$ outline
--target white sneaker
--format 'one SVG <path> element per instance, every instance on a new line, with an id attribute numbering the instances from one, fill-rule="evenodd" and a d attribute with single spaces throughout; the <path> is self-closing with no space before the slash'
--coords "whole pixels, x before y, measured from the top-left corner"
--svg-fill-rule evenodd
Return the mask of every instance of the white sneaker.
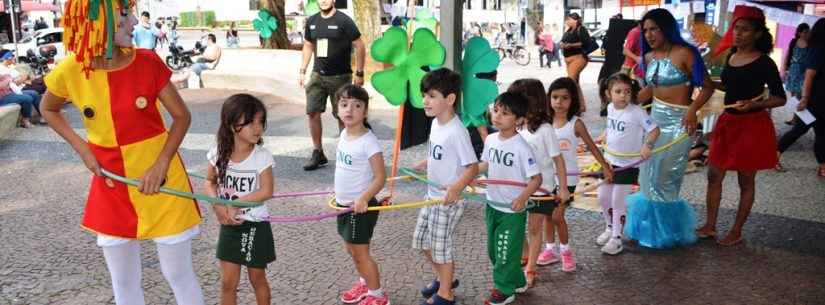
<path id="1" fill-rule="evenodd" d="M 623 249 L 622 242 L 620 238 L 612 238 L 602 247 L 601 251 L 606 254 L 613 255 L 619 254 Z"/>
<path id="2" fill-rule="evenodd" d="M 609 229 L 605 229 L 605 231 L 598 236 L 596 240 L 596 244 L 600 246 L 604 246 L 610 239 L 612 236 L 612 230 L 608 228 Z"/>

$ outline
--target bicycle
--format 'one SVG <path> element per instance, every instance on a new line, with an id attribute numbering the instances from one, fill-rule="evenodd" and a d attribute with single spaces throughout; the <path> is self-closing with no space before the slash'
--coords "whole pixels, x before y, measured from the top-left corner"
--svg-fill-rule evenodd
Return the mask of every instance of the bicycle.
<path id="1" fill-rule="evenodd" d="M 531 55 L 529 51 L 522 45 L 517 45 L 515 42 L 501 43 L 496 49 L 499 53 L 502 60 L 509 57 L 518 64 L 524 66 L 528 65 L 530 63 Z"/>

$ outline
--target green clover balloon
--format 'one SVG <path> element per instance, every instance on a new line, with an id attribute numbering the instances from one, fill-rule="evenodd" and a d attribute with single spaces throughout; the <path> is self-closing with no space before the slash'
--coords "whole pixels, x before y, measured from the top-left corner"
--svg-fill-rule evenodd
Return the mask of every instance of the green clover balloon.
<path id="1" fill-rule="evenodd" d="M 489 42 L 485 39 L 481 37 L 473 37 L 466 43 L 462 64 L 462 80 L 463 88 L 462 92 L 463 98 L 460 104 L 461 118 L 465 126 L 485 126 L 489 124 L 486 118 L 485 113 L 490 103 L 495 99 L 498 94 L 498 87 L 495 81 L 488 79 L 482 79 L 478 77 L 478 73 L 489 73 L 497 70 L 500 62 L 499 53 L 491 48 Z"/>
<path id="2" fill-rule="evenodd" d="M 265 10 L 260 10 L 258 13 L 258 19 L 253 20 L 253 28 L 257 31 L 262 38 L 267 39 L 272 36 L 273 32 L 278 28 L 278 21 L 273 17 Z"/>
<path id="3" fill-rule="evenodd" d="M 317 2 L 317 0 L 307 0 L 304 5 L 304 12 L 305 16 L 311 16 L 316 14 L 320 11 L 319 6 Z"/>
<path id="4" fill-rule="evenodd" d="M 397 106 L 403 104 L 409 96 L 412 105 L 417 108 L 423 108 L 423 100 L 420 91 L 420 83 L 426 72 L 421 67 L 438 67 L 444 64 L 446 56 L 446 50 L 437 39 L 434 33 L 425 27 L 414 31 L 412 43 L 408 48 L 408 37 L 406 31 L 399 27 L 392 27 L 384 33 L 382 37 L 374 42 L 371 47 L 371 56 L 375 61 L 392 64 L 391 68 L 373 74 L 371 81 L 374 88 L 385 97 L 392 104 Z"/>

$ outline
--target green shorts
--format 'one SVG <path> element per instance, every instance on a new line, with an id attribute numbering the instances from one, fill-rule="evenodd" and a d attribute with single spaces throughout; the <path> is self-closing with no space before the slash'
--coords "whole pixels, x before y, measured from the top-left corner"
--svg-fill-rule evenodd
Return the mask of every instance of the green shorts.
<path id="1" fill-rule="evenodd" d="M 264 268 L 276 259 L 274 241 L 271 227 L 269 222 L 253 222 L 247 221 L 240 225 L 221 225 L 218 240 L 216 257 L 220 260 L 234 263 L 252 268 Z"/>
<path id="2" fill-rule="evenodd" d="M 345 85 L 352 83 L 352 74 L 347 74 L 328 76 L 323 76 L 318 73 L 312 72 L 308 83 L 305 88 L 307 100 L 306 109 L 307 114 L 314 113 L 325 113 L 327 100 L 329 98 L 332 105 L 332 113 L 334 117 L 338 118 L 338 111 L 337 107 L 338 99 L 335 95 L 338 90 Z"/>
<path id="3" fill-rule="evenodd" d="M 377 223 L 379 212 L 377 211 L 370 211 L 360 214 L 350 213 L 342 214 L 337 216 L 337 230 L 342 239 L 348 243 L 353 244 L 369 244 L 373 234 L 374 229 Z M 379 206 L 379 202 L 374 198 L 368 202 L 368 207 Z"/>

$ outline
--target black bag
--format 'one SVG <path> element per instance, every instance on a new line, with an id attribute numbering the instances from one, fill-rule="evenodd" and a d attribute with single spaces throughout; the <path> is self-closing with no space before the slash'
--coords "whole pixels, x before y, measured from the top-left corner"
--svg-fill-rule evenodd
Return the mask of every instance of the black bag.
<path id="1" fill-rule="evenodd" d="M 580 27 L 580 28 L 582 32 L 580 32 L 580 36 L 582 39 L 582 45 L 583 55 L 587 56 L 588 55 L 598 49 L 599 47 L 595 39 L 595 38 L 592 37 L 586 34 L 587 30 L 582 27 Z"/>

